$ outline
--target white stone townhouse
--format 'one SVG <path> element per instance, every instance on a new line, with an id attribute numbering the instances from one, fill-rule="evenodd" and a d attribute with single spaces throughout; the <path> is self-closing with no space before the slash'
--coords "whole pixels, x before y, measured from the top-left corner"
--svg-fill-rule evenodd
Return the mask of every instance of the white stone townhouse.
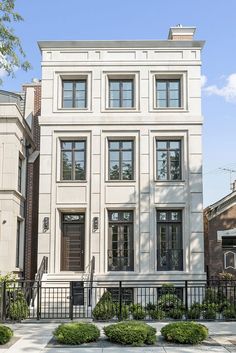
<path id="1" fill-rule="evenodd" d="M 195 28 L 178 26 L 170 28 L 168 40 L 76 41 L 40 41 L 39 45 L 42 55 L 42 108 L 40 120 L 41 136 L 39 218 L 38 251 L 38 266 L 45 255 L 49 261 L 48 274 L 43 276 L 45 280 L 78 281 L 87 277 L 92 257 L 95 257 L 95 276 L 97 280 L 179 280 L 205 280 L 202 205 L 202 126 L 203 120 L 201 112 L 201 51 L 205 42 L 193 39 Z"/>

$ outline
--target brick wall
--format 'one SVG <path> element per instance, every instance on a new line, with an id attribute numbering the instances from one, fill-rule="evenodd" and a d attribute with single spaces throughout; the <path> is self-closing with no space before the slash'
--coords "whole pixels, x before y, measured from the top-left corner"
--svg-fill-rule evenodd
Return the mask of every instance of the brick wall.
<path id="1" fill-rule="evenodd" d="M 217 230 L 228 230 L 236 227 L 236 205 L 235 205 L 215 217 L 208 222 L 205 215 L 205 227 L 204 231 L 205 237 L 205 259 L 206 269 L 210 277 L 211 276 L 216 276 L 220 272 L 224 270 L 223 258 L 222 243 L 217 241 Z M 236 275 L 236 270 L 232 269 L 227 269 L 227 271 Z"/>

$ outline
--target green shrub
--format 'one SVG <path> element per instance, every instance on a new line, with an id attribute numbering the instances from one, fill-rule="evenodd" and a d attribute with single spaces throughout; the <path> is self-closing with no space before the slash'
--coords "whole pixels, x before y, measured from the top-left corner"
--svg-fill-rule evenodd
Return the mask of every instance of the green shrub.
<path id="1" fill-rule="evenodd" d="M 18 290 L 14 293 L 13 292 L 13 297 L 10 301 L 9 309 L 8 310 L 8 314 L 11 319 L 17 321 L 25 319 L 29 316 L 29 310 L 28 305 L 23 292 L 22 292 Z"/>
<path id="2" fill-rule="evenodd" d="M 131 305 L 130 306 L 130 311 L 132 314 L 134 320 L 142 320 L 146 317 L 146 313 L 141 304 L 133 304 Z"/>
<path id="3" fill-rule="evenodd" d="M 112 300 L 112 296 L 110 292 L 104 292 L 104 293 L 98 302 L 93 310 L 93 317 L 97 320 L 108 320 L 112 319 L 115 315 L 116 314 L 115 305 Z"/>
<path id="4" fill-rule="evenodd" d="M 172 309 L 177 309 L 182 308 L 182 303 L 181 299 L 179 299 L 177 295 L 173 294 L 170 294 L 166 293 L 168 294 L 163 294 L 158 300 L 157 304 L 160 309 L 167 312 L 171 310 Z"/>
<path id="5" fill-rule="evenodd" d="M 149 303 L 146 305 L 146 309 L 148 312 L 153 311 L 156 309 L 156 305 L 152 303 Z"/>
<path id="6" fill-rule="evenodd" d="M 200 309 L 196 307 L 197 308 L 190 308 L 188 311 L 187 315 L 188 319 L 195 320 L 200 319 L 201 314 L 201 310 Z"/>
<path id="7" fill-rule="evenodd" d="M 236 311 L 234 307 L 232 306 L 227 308 L 223 311 L 223 315 L 225 319 L 235 319 L 236 317 Z"/>
<path id="8" fill-rule="evenodd" d="M 162 285 L 161 292 L 163 294 L 173 294 L 175 293 L 175 289 L 173 284 L 171 283 L 165 283 Z"/>
<path id="9" fill-rule="evenodd" d="M 216 312 L 214 308 L 208 308 L 204 311 L 203 312 L 203 318 L 207 320 L 215 320 L 216 318 Z"/>
<path id="10" fill-rule="evenodd" d="M 220 303 L 218 308 L 220 312 L 222 312 L 227 309 L 231 308 L 231 303 L 227 300 L 225 300 L 221 303 Z"/>
<path id="11" fill-rule="evenodd" d="M 158 309 L 154 309 L 156 310 L 151 310 L 150 313 L 150 317 L 154 320 L 163 320 L 166 316 L 165 312 Z"/>
<path id="12" fill-rule="evenodd" d="M 126 345 L 130 345 L 139 346 L 144 344 L 153 345 L 156 341 L 156 329 L 144 323 L 132 321 L 122 322 L 115 324 L 110 325 L 104 328 L 105 335 L 109 338 L 110 341 L 121 344 Z"/>
<path id="13" fill-rule="evenodd" d="M 60 343 L 71 345 L 75 345 L 90 342 L 97 341 L 100 335 L 100 331 L 99 330 L 94 324 L 88 323 L 78 323 L 75 322 L 71 323 L 67 323 L 59 325 L 53 333 L 55 338 Z"/>
<path id="14" fill-rule="evenodd" d="M 216 287 L 214 288 L 207 288 L 205 292 L 205 297 L 203 301 L 203 304 L 208 304 L 213 303 L 218 304 L 224 300 L 226 298 L 223 292 L 224 288 Z"/>
<path id="15" fill-rule="evenodd" d="M 183 315 L 183 310 L 181 309 L 171 309 L 169 312 L 169 317 L 175 319 L 182 319 Z"/>
<path id="16" fill-rule="evenodd" d="M 165 340 L 178 343 L 185 344 L 196 344 L 200 343 L 205 339 L 207 338 L 208 334 L 208 328 L 203 325 L 197 323 L 191 322 L 178 322 L 174 323 L 171 323 L 167 325 L 161 329 L 161 334 L 164 336 Z"/>
<path id="17" fill-rule="evenodd" d="M 114 304 L 115 314 L 119 319 L 125 320 L 129 318 L 129 306 L 127 305 L 122 305 L 121 308 L 121 313 L 120 312 L 120 305 L 118 304 Z M 121 316 L 120 318 L 120 313 L 121 315 Z"/>
<path id="18" fill-rule="evenodd" d="M 6 344 L 10 340 L 13 335 L 13 331 L 8 327 L 0 324 L 0 345 Z"/>

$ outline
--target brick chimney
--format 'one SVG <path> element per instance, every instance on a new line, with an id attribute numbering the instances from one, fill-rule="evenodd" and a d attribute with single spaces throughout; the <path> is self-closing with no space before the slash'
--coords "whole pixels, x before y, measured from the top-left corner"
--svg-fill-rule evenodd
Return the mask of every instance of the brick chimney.
<path id="1" fill-rule="evenodd" d="M 193 40 L 194 35 L 196 30 L 196 27 L 185 27 L 180 24 L 179 24 L 174 27 L 170 27 L 168 38 L 170 40 L 180 40 L 189 41 Z"/>

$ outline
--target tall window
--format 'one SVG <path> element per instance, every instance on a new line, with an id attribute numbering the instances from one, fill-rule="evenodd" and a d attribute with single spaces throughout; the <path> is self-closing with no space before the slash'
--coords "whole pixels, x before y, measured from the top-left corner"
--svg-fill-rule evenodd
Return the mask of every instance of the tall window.
<path id="1" fill-rule="evenodd" d="M 107 143 L 109 143 L 109 180 L 134 180 L 134 174 L 133 151 L 133 141 L 125 141 L 111 140 Z"/>
<path id="2" fill-rule="evenodd" d="M 16 267 L 19 268 L 19 264 L 20 252 L 20 241 L 21 225 L 21 221 L 17 220 L 17 226 L 16 241 Z"/>
<path id="3" fill-rule="evenodd" d="M 18 165 L 18 191 L 21 192 L 22 192 L 22 160 L 23 159 L 19 158 Z"/>
<path id="4" fill-rule="evenodd" d="M 165 271 L 178 270 L 183 270 L 183 258 L 182 235 L 182 215 L 181 211 L 171 210 L 168 211 L 164 210 L 162 211 L 157 211 L 157 270 Z"/>
<path id="5" fill-rule="evenodd" d="M 86 141 L 84 140 L 76 141 L 61 141 L 61 165 L 62 173 L 61 171 L 62 180 L 85 180 L 86 176 Z"/>
<path id="6" fill-rule="evenodd" d="M 70 81 L 64 80 L 63 83 L 63 108 L 73 108 L 82 109 L 87 107 L 87 84 L 86 80 L 76 80 Z"/>
<path id="7" fill-rule="evenodd" d="M 162 180 L 181 180 L 181 141 L 177 140 L 176 141 L 172 140 L 158 140 L 156 141 L 157 173 L 157 179 Z"/>
<path id="8" fill-rule="evenodd" d="M 181 107 L 181 103 L 180 84 L 180 80 L 178 79 L 157 79 L 156 82 L 156 106 L 159 108 L 177 108 Z"/>
<path id="9" fill-rule="evenodd" d="M 133 271 L 133 211 L 109 211 L 108 215 L 109 219 L 109 227 L 108 250 L 108 271 Z"/>
<path id="10" fill-rule="evenodd" d="M 134 106 L 134 81 L 131 79 L 121 80 L 113 79 L 109 79 L 109 107 L 112 108 L 133 108 Z"/>

